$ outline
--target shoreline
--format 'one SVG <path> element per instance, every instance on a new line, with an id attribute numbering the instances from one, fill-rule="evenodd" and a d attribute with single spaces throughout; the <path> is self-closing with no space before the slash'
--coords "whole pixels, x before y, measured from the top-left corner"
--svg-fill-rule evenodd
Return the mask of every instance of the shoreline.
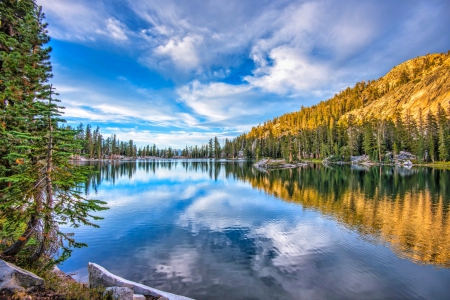
<path id="1" fill-rule="evenodd" d="M 381 166 L 402 167 L 408 168 L 415 167 L 423 167 L 444 168 L 449 168 L 450 170 L 450 162 L 443 162 L 421 163 L 415 163 L 409 166 L 406 166 L 402 164 L 389 163 L 371 162 L 362 163 L 342 162 L 330 162 L 324 163 L 320 161 L 306 161 L 304 162 L 315 163 L 320 163 L 328 165 L 350 165 L 369 166 L 367 167 L 376 166 Z"/>
<path id="2" fill-rule="evenodd" d="M 121 162 L 144 161 L 154 161 L 159 160 L 157 161 L 178 160 L 210 160 L 219 162 L 232 161 L 251 161 L 254 159 L 246 158 L 235 158 L 237 159 L 229 158 L 198 158 L 176 157 L 169 158 L 155 157 L 147 157 L 145 158 L 127 158 L 109 159 L 111 158 L 105 159 L 71 159 L 68 161 L 73 162 Z"/>
<path id="3" fill-rule="evenodd" d="M 187 160 L 185 161 L 195 160 L 214 161 L 218 162 L 255 161 L 251 158 L 222 158 L 218 159 L 214 158 L 198 158 L 176 157 L 169 158 L 155 157 L 146 157 L 144 158 L 123 158 L 109 159 L 111 158 L 103 159 L 70 159 L 69 161 L 73 163 L 96 162 L 108 162 L 112 163 L 121 162 L 127 162 L 150 161 L 168 161 Z M 323 160 L 317 159 L 310 159 L 308 160 L 303 160 L 302 163 L 313 164 L 342 165 L 358 165 L 371 167 L 374 166 L 388 166 L 395 167 L 395 166 L 408 168 L 413 167 L 427 167 L 443 169 L 450 169 L 450 162 L 444 162 L 442 161 L 426 163 L 415 163 L 410 166 L 406 166 L 401 164 L 389 163 L 372 162 L 356 163 L 340 161 L 336 162 L 330 162 L 324 163 Z M 279 169 L 277 168 L 268 168 L 271 169 Z"/>

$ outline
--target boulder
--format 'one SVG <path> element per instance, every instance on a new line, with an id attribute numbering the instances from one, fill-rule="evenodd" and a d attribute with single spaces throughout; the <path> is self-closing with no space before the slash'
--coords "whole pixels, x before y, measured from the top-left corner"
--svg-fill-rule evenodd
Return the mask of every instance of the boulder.
<path id="1" fill-rule="evenodd" d="M 137 294 L 159 297 L 163 296 L 169 300 L 193 300 L 190 298 L 166 292 L 153 288 L 122 278 L 111 273 L 104 268 L 98 265 L 93 263 L 88 263 L 89 281 L 89 287 L 127 287 L 133 290 Z"/>
<path id="2" fill-rule="evenodd" d="M 411 169 L 413 165 L 413 163 L 411 161 L 407 160 L 403 162 L 402 166 L 405 168 Z"/>
<path id="3" fill-rule="evenodd" d="M 76 282 L 76 280 L 74 279 L 69 275 L 62 271 L 56 266 L 55 265 L 51 272 L 56 275 L 60 278 L 66 281 Z"/>
<path id="4" fill-rule="evenodd" d="M 134 294 L 133 296 L 133 300 L 146 300 L 145 296 L 140 294 Z"/>
<path id="5" fill-rule="evenodd" d="M 104 294 L 104 296 L 105 298 L 108 294 L 112 296 L 112 299 L 117 300 L 134 300 L 134 293 L 132 289 L 125 287 L 109 287 L 107 289 L 106 287 Z"/>
<path id="6" fill-rule="evenodd" d="M 265 167 L 270 161 L 270 159 L 263 159 L 254 164 L 255 167 Z"/>
<path id="7" fill-rule="evenodd" d="M 44 284 L 44 280 L 32 273 L 14 265 L 4 261 L 0 259 L 0 290 L 23 291 L 30 288 L 42 286 Z"/>
<path id="8" fill-rule="evenodd" d="M 401 165 L 409 168 L 413 166 L 413 164 L 411 160 L 416 160 L 416 156 L 408 152 L 404 151 L 400 151 L 400 152 L 395 158 L 395 164 L 397 165 Z"/>
<path id="9" fill-rule="evenodd" d="M 404 151 L 400 151 L 398 155 L 396 157 L 397 160 L 415 160 L 416 158 L 416 156 L 408 152 Z"/>
<path id="10" fill-rule="evenodd" d="M 351 156 L 350 159 L 351 163 L 354 164 L 369 164 L 371 163 L 370 159 L 368 155 L 362 155 L 360 156 Z"/>

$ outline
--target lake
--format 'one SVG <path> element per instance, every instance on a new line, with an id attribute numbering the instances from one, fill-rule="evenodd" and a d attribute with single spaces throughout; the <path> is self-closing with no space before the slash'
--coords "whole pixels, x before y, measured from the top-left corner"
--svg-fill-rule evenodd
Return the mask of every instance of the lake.
<path id="1" fill-rule="evenodd" d="M 90 164 L 99 172 L 92 176 L 85 189 L 89 197 L 106 201 L 111 209 L 97 214 L 105 218 L 97 222 L 102 228 L 83 227 L 66 231 L 75 232 L 76 241 L 88 243 L 88 247 L 74 250 L 73 254 L 60 268 L 67 273 L 76 272 L 78 280 L 87 281 L 87 263 L 94 262 L 122 277 L 166 291 L 200 299 L 450 299 L 450 171 L 427 168 L 365 167 L 312 165 L 295 169 L 263 172 L 252 167 L 252 162 L 179 161 L 97 162 Z"/>

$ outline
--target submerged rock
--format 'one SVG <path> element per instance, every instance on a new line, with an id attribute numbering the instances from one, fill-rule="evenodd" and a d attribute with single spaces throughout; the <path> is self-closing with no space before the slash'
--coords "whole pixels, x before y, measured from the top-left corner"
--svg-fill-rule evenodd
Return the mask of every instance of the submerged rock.
<path id="1" fill-rule="evenodd" d="M 42 286 L 44 284 L 44 280 L 36 275 L 32 273 L 14 265 L 4 261 L 0 259 L 0 290 L 7 290 L 14 291 L 18 290 L 23 291 L 30 288 Z"/>

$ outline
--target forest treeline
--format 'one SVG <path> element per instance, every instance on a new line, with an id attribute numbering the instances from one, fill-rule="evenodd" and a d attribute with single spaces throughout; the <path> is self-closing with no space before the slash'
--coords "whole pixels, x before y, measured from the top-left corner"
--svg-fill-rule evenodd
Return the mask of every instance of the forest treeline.
<path id="1" fill-rule="evenodd" d="M 389 119 L 382 119 L 374 117 L 366 118 L 358 121 L 353 115 L 349 115 L 345 122 L 339 122 L 332 117 L 313 128 L 302 128 L 293 121 L 300 112 L 285 115 L 264 125 L 253 128 L 251 132 L 242 135 L 234 139 L 225 139 L 225 143 L 221 145 L 217 137 L 200 146 L 187 146 L 182 150 L 169 148 L 159 149 L 155 144 L 137 147 L 133 141 L 120 141 L 114 134 L 104 139 L 98 126 L 94 131 L 89 124 L 84 130 L 83 125 L 78 126 L 76 138 L 82 146 L 77 153 L 85 158 L 98 159 L 128 157 L 153 157 L 170 158 L 178 156 L 189 158 L 250 158 L 257 159 L 261 157 L 283 158 L 289 161 L 299 161 L 305 159 L 323 159 L 330 156 L 343 161 L 349 160 L 350 156 L 354 156 L 366 154 L 374 161 L 382 162 L 388 159 L 387 153 L 397 154 L 401 151 L 405 151 L 415 154 L 419 162 L 449 161 L 450 157 L 450 106 L 446 109 L 438 104 L 437 114 L 430 111 L 426 113 L 420 113 L 417 122 L 414 117 L 408 114 L 401 116 L 399 112 Z M 293 124 L 287 127 L 291 132 L 294 128 L 295 133 L 283 131 L 276 133 L 280 123 Z"/>
<path id="2" fill-rule="evenodd" d="M 387 153 L 397 154 L 401 151 L 411 152 L 417 156 L 418 162 L 448 161 L 450 157 L 450 100 L 438 102 L 448 91 L 448 74 L 450 74 L 450 51 L 445 54 L 430 54 L 410 60 L 395 67 L 386 75 L 376 80 L 356 83 L 354 87 L 345 89 L 330 99 L 310 107 L 302 107 L 299 111 L 286 114 L 252 128 L 250 132 L 241 135 L 233 139 L 226 139 L 221 146 L 217 137 L 202 145 L 188 146 L 181 150 L 170 148 L 159 149 L 155 144 L 137 147 L 133 141 L 119 141 L 114 134 L 104 139 L 99 128 L 93 130 L 89 125 L 85 128 L 81 124 L 77 129 L 77 139 L 84 145 L 78 154 L 87 158 L 147 157 L 152 156 L 167 158 L 178 156 L 190 158 L 248 158 L 257 159 L 261 157 L 283 158 L 289 161 L 298 161 L 304 159 L 321 159 L 332 157 L 337 160 L 349 160 L 351 156 L 366 154 L 374 161 L 382 162 L 388 159 Z M 402 109 L 403 105 L 399 104 L 402 97 L 408 100 L 411 92 L 417 90 L 422 94 L 429 93 L 427 101 L 413 111 Z M 382 111 L 373 111 L 369 114 L 362 111 L 381 100 L 389 102 L 389 107 Z"/>
<path id="3" fill-rule="evenodd" d="M 275 134 L 276 126 L 266 124 L 253 129 L 250 133 L 242 135 L 231 141 L 227 140 L 224 147 L 224 156 L 229 157 L 237 157 L 236 149 L 242 149 L 245 157 L 257 158 L 262 157 L 283 158 L 289 161 L 296 161 L 304 159 L 322 159 L 333 156 L 338 160 L 348 161 L 351 156 L 366 154 L 374 161 L 382 162 L 387 159 L 386 152 L 397 154 L 401 151 L 407 151 L 417 155 L 418 162 L 448 161 L 450 157 L 450 110 L 439 106 L 436 114 L 430 111 L 426 113 L 420 113 L 418 122 L 410 115 L 402 116 L 398 114 L 390 119 L 380 119 L 373 116 L 356 122 L 354 115 L 349 115 L 345 122 L 339 122 L 332 117 L 313 128 L 302 128 L 301 126 L 291 125 L 297 133 L 285 132 Z M 281 117 L 282 121 L 287 123 L 294 122 L 296 114 L 290 114 Z"/>
<path id="4" fill-rule="evenodd" d="M 241 135 L 234 139 L 225 141 L 222 156 L 230 158 L 241 156 L 251 158 L 268 157 L 285 159 L 289 161 L 296 161 L 304 159 L 322 159 L 332 156 L 337 160 L 348 160 L 351 155 L 368 154 L 372 160 L 381 162 L 387 159 L 386 152 L 397 154 L 401 151 L 407 151 L 417 155 L 418 162 L 448 161 L 450 157 L 450 99 L 445 98 L 448 92 L 450 67 L 450 51 L 445 54 L 435 54 L 419 57 L 395 67 L 391 72 L 377 80 L 359 82 L 352 88 L 348 87 L 330 99 L 310 107 L 302 107 L 299 111 L 286 114 L 252 128 L 250 132 Z M 409 94 L 414 90 L 418 95 L 428 97 L 426 102 L 420 103 L 420 108 L 404 109 L 414 97 Z M 381 99 L 389 103 L 389 107 L 363 114 L 363 109 L 370 107 Z M 399 105 L 400 101 L 406 101 L 406 105 Z"/>
<path id="5" fill-rule="evenodd" d="M 191 158 L 219 158 L 222 154 L 222 149 L 217 137 L 210 139 L 208 143 L 200 146 L 187 146 L 183 149 L 175 149 L 171 147 L 163 148 L 158 148 L 156 144 L 148 144 L 145 146 L 137 146 L 133 140 L 123 141 L 119 140 L 116 134 L 112 134 L 106 138 L 98 125 L 94 130 L 89 123 L 86 127 L 82 124 L 74 128 L 68 126 L 68 128 L 76 132 L 75 139 L 81 146 L 74 154 L 87 159 L 109 159 L 132 158 L 143 158 L 150 157 L 171 158 L 181 156 Z"/>

